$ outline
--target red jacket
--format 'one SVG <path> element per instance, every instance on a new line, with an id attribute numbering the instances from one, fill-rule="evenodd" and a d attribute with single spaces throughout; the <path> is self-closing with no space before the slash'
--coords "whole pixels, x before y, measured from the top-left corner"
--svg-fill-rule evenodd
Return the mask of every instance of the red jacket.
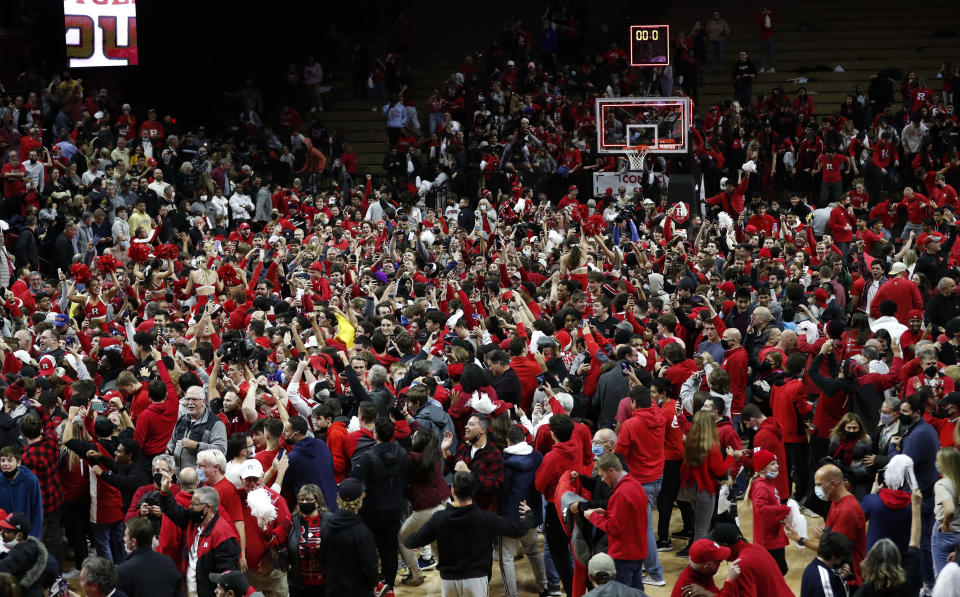
<path id="1" fill-rule="evenodd" d="M 775 485 L 775 481 L 760 476 L 752 484 L 749 494 L 753 510 L 753 542 L 769 550 L 785 547 L 788 543 L 783 524 L 780 523 L 790 512 L 790 507 L 781 504 L 779 495 Z M 789 477 L 786 467 L 777 476 Z"/>
<path id="2" fill-rule="evenodd" d="M 177 526 L 169 517 L 163 515 L 156 550 L 168 556 L 180 567 L 184 554 L 185 530 Z M 171 485 L 170 491 L 176 503 L 183 507 L 188 509 L 193 494 L 182 491 L 175 485 Z M 135 501 L 140 502 L 140 496 Z"/>
<path id="3" fill-rule="evenodd" d="M 740 413 L 745 403 L 745 393 L 748 381 L 747 370 L 749 366 L 749 357 L 745 347 L 739 346 L 735 348 L 727 351 L 721 368 L 728 373 L 730 380 L 730 390 L 733 395 L 731 407 L 731 412 L 732 416 L 738 416 Z"/>
<path id="4" fill-rule="evenodd" d="M 622 476 L 614 488 L 603 513 L 594 511 L 588 519 L 592 524 L 607 533 L 608 543 L 607 553 L 616 560 L 642 560 L 648 555 L 647 534 L 647 496 L 642 483 L 630 474 Z"/>
<path id="5" fill-rule="evenodd" d="M 271 502 L 276 508 L 277 514 L 275 520 L 267 524 L 267 528 L 262 530 L 246 502 L 247 495 L 245 490 L 240 496 L 243 503 L 244 532 L 246 539 L 246 558 L 248 566 L 252 569 L 259 569 L 262 563 L 269 563 L 269 555 L 268 548 L 273 547 L 285 546 L 292 524 L 291 515 L 285 500 L 276 492 L 271 489 L 264 487 L 270 496 Z"/>
<path id="6" fill-rule="evenodd" d="M 808 415 L 812 410 L 813 406 L 807 400 L 808 393 L 802 381 L 798 379 L 793 379 L 781 386 L 772 386 L 770 400 L 773 417 L 783 430 L 783 441 L 787 443 L 801 443 L 806 442 L 806 433 L 801 417 Z"/>
<path id="7" fill-rule="evenodd" d="M 875 319 L 880 317 L 879 306 L 884 300 L 893 300 L 897 305 L 897 311 L 895 315 L 898 321 L 904 325 L 909 325 L 908 313 L 912 310 L 924 310 L 923 301 L 917 284 L 911 280 L 903 278 L 892 278 L 880 286 L 872 300 L 869 315 Z"/>
<path id="8" fill-rule="evenodd" d="M 325 440 L 329 448 L 333 458 L 335 479 L 337 483 L 343 480 L 349 472 L 350 466 L 350 459 L 346 451 L 347 430 L 345 424 L 340 421 L 335 421 L 326 428 Z"/>
<path id="9" fill-rule="evenodd" d="M 760 449 L 768 450 L 775 455 L 778 463 L 782 468 L 781 474 L 773 481 L 781 499 L 787 499 L 790 495 L 790 488 L 789 475 L 786 468 L 787 463 L 784 444 L 784 429 L 778 421 L 771 417 L 767 417 L 759 426 L 751 445 L 752 449 L 744 452 L 741 460 L 750 470 L 754 471 L 753 458 L 753 453 Z"/>
<path id="10" fill-rule="evenodd" d="M 851 242 L 853 235 L 853 231 L 856 224 L 856 216 L 839 205 L 831 210 L 827 225 L 835 242 L 842 243 L 846 243 Z"/>
<path id="11" fill-rule="evenodd" d="M 631 476 L 643 483 L 647 483 L 655 481 L 663 476 L 664 462 L 665 428 L 666 422 L 660 407 L 653 406 L 633 410 L 631 417 L 624 422 L 618 434 L 616 449 L 616 453 L 623 455 Z"/>
<path id="12" fill-rule="evenodd" d="M 721 453 L 719 444 L 714 444 L 711 448 L 709 453 L 701 464 L 694 466 L 690 466 L 685 459 L 681 466 L 681 487 L 694 487 L 697 491 L 706 490 L 712 495 L 716 494 L 719 487 L 719 480 L 729 472 L 731 457 L 724 458 Z"/>
<path id="13" fill-rule="evenodd" d="M 153 456 L 164 452 L 175 427 L 178 416 L 179 402 L 178 392 L 166 367 L 161 360 L 155 364 L 167 389 L 167 396 L 164 402 L 150 404 L 141 414 L 134 429 L 134 438 L 140 445 L 147 456 Z"/>
<path id="14" fill-rule="evenodd" d="M 529 355 L 523 356 L 513 357 L 510 362 L 510 367 L 516 371 L 519 377 L 522 391 L 520 405 L 524 412 L 531 412 L 532 408 L 532 400 L 537 387 L 536 377 L 542 373 L 539 363 L 533 357 Z"/>
<path id="15" fill-rule="evenodd" d="M 740 437 L 733 425 L 729 417 L 724 416 L 717 422 L 717 426 L 720 446 L 722 453 L 726 453 L 726 448 L 730 447 L 737 451 L 742 450 L 743 445 Z M 732 477 L 736 477 L 739 473 L 741 465 L 738 459 L 731 459 L 729 471 Z"/>
<path id="16" fill-rule="evenodd" d="M 684 445 L 684 437 L 690 427 L 690 423 L 687 418 L 677 412 L 677 401 L 671 399 L 664 402 L 661 406 L 661 411 L 664 417 L 665 424 L 664 443 L 664 461 L 668 460 L 673 461 L 682 460 Z"/>
<path id="17" fill-rule="evenodd" d="M 102 479 L 102 477 L 95 475 L 92 466 L 89 470 L 90 484 L 90 522 L 97 524 L 111 524 L 123 521 L 122 494 L 118 489 Z M 100 454 L 101 460 L 113 460 L 113 455 L 101 444 L 97 442 L 96 447 Z"/>
<path id="18" fill-rule="evenodd" d="M 912 224 L 922 224 L 925 218 L 932 217 L 932 212 L 934 205 L 932 201 L 924 195 L 915 192 L 911 199 L 904 198 L 901 204 L 906 207 L 908 219 Z"/>

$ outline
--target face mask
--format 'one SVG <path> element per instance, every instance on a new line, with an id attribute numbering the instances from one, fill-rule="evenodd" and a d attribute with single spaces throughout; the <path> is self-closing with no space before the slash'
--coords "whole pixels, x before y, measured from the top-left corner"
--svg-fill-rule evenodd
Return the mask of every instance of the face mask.
<path id="1" fill-rule="evenodd" d="M 729 341 L 725 339 L 721 339 L 720 343 L 721 343 L 722 348 L 725 350 L 729 350 L 731 345 Z"/>
<path id="2" fill-rule="evenodd" d="M 286 445 L 291 446 L 293 446 L 296 442 L 293 438 L 289 437 L 284 437 L 284 441 Z"/>
<path id="3" fill-rule="evenodd" d="M 939 370 L 934 364 L 924 369 L 925 375 L 932 378 L 937 376 Z"/>
<path id="4" fill-rule="evenodd" d="M 301 513 L 305 515 L 309 515 L 316 511 L 317 505 L 313 503 L 299 503 L 299 509 Z"/>
<path id="5" fill-rule="evenodd" d="M 2 472 L 4 477 L 8 479 L 12 479 L 16 476 L 17 472 L 16 468 L 10 471 L 4 471 Z"/>
<path id="6" fill-rule="evenodd" d="M 15 538 L 10 541 L 3 541 L 3 545 L 9 550 L 11 549 L 19 543 L 18 539 Z"/>
<path id="7" fill-rule="evenodd" d="M 860 434 L 859 432 L 853 432 L 845 431 L 845 436 L 848 441 L 853 441 L 859 438 Z"/>
<path id="8" fill-rule="evenodd" d="M 197 524 L 202 523 L 205 516 L 204 510 L 198 511 L 191 509 L 188 510 L 188 515 L 191 521 Z"/>
<path id="9" fill-rule="evenodd" d="M 816 497 L 823 501 L 828 501 L 829 497 L 822 487 L 818 486 L 815 486 L 815 491 Z"/>
<path id="10" fill-rule="evenodd" d="M 775 471 L 770 471 L 765 474 L 766 478 L 770 479 L 774 479 L 778 477 L 779 473 L 779 469 Z"/>
<path id="11" fill-rule="evenodd" d="M 153 478 L 154 484 L 158 487 L 160 487 L 162 483 L 162 474 L 160 473 L 154 473 Z"/>
<path id="12" fill-rule="evenodd" d="M 207 475 L 203 469 L 197 468 L 197 473 L 198 483 L 206 483 L 207 479 Z"/>
<path id="13" fill-rule="evenodd" d="M 885 425 L 889 425 L 893 422 L 894 418 L 893 414 L 880 413 L 880 421 Z"/>
<path id="14" fill-rule="evenodd" d="M 604 450 L 602 446 L 597 445 L 593 444 L 595 445 L 592 445 L 592 452 L 595 460 L 600 458 L 604 453 Z"/>

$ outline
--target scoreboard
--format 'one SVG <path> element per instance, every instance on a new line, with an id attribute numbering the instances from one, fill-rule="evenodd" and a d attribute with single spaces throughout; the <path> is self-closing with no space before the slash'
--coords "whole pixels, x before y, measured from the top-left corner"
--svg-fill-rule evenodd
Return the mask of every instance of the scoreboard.
<path id="1" fill-rule="evenodd" d="M 136 9 L 135 0 L 64 0 L 65 44 L 69 67 L 133 66 L 138 64 Z"/>
<path id="2" fill-rule="evenodd" d="M 669 25 L 632 25 L 630 29 L 630 66 L 645 67 L 666 66 L 670 64 L 670 48 Z"/>

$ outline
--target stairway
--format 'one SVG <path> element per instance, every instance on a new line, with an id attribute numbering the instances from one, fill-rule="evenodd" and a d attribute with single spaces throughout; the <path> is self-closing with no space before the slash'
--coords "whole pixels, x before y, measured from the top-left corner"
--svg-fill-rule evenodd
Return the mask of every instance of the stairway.
<path id="1" fill-rule="evenodd" d="M 540 16 L 546 5 L 542 0 L 523 1 L 491 0 L 476 6 L 468 21 L 459 16 L 451 16 L 449 2 L 438 0 L 422 0 L 409 5 L 406 15 L 410 23 L 410 63 L 413 74 L 413 85 L 409 91 L 417 107 L 421 126 L 426 129 L 428 117 L 425 102 L 434 89 L 438 88 L 449 75 L 457 71 L 466 55 L 486 50 L 498 36 L 506 19 L 511 16 L 520 18 L 531 35 L 535 36 L 540 27 Z M 357 155 L 358 170 L 362 173 L 381 173 L 383 156 L 388 150 L 384 118 L 380 110 L 372 111 L 372 99 L 356 101 L 352 97 L 349 78 L 334 89 L 327 99 L 324 112 L 320 116 L 328 129 L 342 132 Z M 370 48 L 372 54 L 386 50 L 385 43 Z"/>
<path id="2" fill-rule="evenodd" d="M 771 3 L 747 0 L 721 9 L 732 31 L 725 43 L 724 73 L 705 73 L 698 105 L 706 106 L 732 99 L 733 88 L 730 70 L 740 50 L 746 50 L 759 69 L 759 27 L 753 19 L 754 13 L 765 6 L 777 11 L 774 42 L 776 73 L 759 74 L 753 85 L 754 98 L 779 86 L 792 98 L 802 85 L 814 99 L 816 116 L 829 116 L 838 110 L 845 97 L 860 83 L 866 91 L 870 79 L 879 69 L 900 68 L 904 73 L 911 69 L 935 91 L 941 90 L 943 84 L 935 77 L 943 61 L 955 61 L 960 54 L 960 37 L 933 37 L 934 30 L 960 31 L 960 13 L 955 2 L 947 0 L 932 0 L 924 4 L 922 11 L 913 11 L 901 4 L 860 0 L 841 2 L 826 0 L 810 0 L 798 3 Z M 712 0 L 676 0 L 667 11 L 667 22 L 677 29 L 689 30 L 695 20 L 705 23 L 718 3 Z M 810 80 L 802 84 L 787 81 L 802 76 Z M 820 66 L 827 66 L 828 71 L 809 71 Z M 895 85 L 896 99 L 900 97 L 898 80 Z M 832 72 L 838 64 L 845 72 Z"/>

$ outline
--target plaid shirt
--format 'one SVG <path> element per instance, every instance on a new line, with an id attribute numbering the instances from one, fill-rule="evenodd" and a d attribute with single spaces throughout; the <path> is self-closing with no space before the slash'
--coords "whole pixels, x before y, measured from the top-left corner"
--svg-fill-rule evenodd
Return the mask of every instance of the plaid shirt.
<path id="1" fill-rule="evenodd" d="M 37 409 L 43 425 L 43 432 L 38 441 L 28 444 L 22 454 L 21 463 L 32 471 L 40 481 L 44 507 L 44 515 L 49 514 L 61 508 L 63 501 L 63 494 L 58 464 L 60 448 L 55 425 L 43 407 Z"/>
<path id="2" fill-rule="evenodd" d="M 502 452 L 488 439 L 487 444 L 471 456 L 472 446 L 465 442 L 460 443 L 454 458 L 447 460 L 446 473 L 453 473 L 456 462 L 463 461 L 480 481 L 480 487 L 475 497 L 475 502 L 482 508 L 496 512 L 499 499 L 504 479 Z"/>

